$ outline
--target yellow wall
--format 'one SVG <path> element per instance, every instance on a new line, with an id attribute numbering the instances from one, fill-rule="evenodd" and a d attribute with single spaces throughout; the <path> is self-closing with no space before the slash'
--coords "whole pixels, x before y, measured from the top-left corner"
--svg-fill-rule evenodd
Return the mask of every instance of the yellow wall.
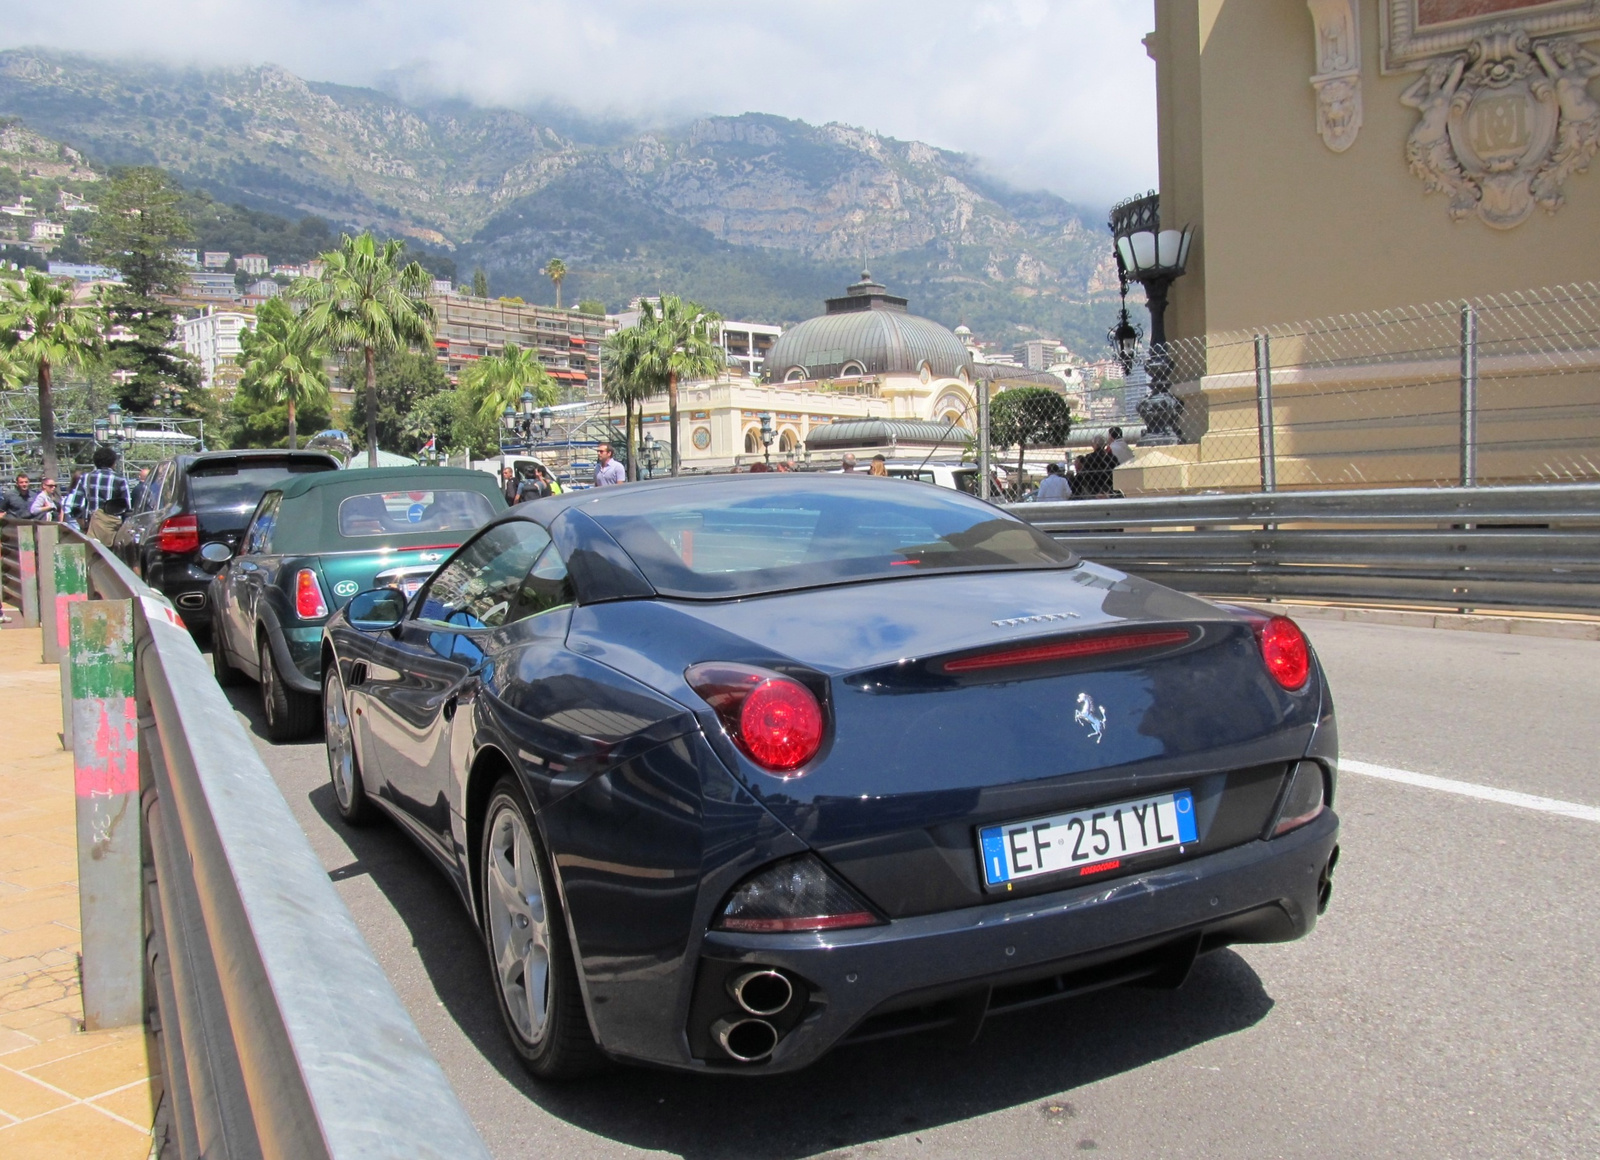
<path id="1" fill-rule="evenodd" d="M 1315 128 L 1313 23 L 1301 0 L 1155 0 L 1156 29 L 1148 42 L 1157 59 L 1163 225 L 1199 224 L 1188 273 L 1172 287 L 1168 336 L 1178 338 L 1369 310 L 1600 278 L 1600 162 L 1565 183 L 1566 204 L 1552 216 L 1541 209 L 1510 231 L 1493 229 L 1473 216 L 1457 223 L 1448 217 L 1446 196 L 1428 193 L 1407 168 L 1404 146 L 1418 114 L 1398 100 L 1419 74 L 1380 75 L 1379 0 L 1361 0 L 1363 127 L 1344 154 L 1328 150 Z"/>

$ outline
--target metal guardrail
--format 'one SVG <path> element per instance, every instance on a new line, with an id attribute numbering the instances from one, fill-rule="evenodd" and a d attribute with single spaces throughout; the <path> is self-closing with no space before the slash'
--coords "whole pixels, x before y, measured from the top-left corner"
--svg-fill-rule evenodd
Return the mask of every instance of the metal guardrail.
<path id="1" fill-rule="evenodd" d="M 1513 607 L 1600 611 L 1600 483 L 1498 487 L 1264 493 L 1142 497 L 1009 505 L 1007 510 L 1072 546 L 1080 555 L 1182 590 L 1225 596 L 1296 597 L 1471 607 Z"/>
<path id="2" fill-rule="evenodd" d="M 122 1005 L 134 1021 L 142 1010 L 159 1035 L 171 1127 L 168 1156 L 218 1158 L 487 1157 L 488 1151 L 366 943 L 190 636 L 166 603 L 101 546 L 65 529 L 62 546 L 85 545 L 90 600 L 70 604 L 73 707 L 80 743 L 98 720 L 100 732 L 76 749 L 80 865 L 96 882 L 83 884 L 85 1016 L 116 1007 L 123 990 L 135 999 Z M 123 744 L 136 751 L 138 807 L 129 818 L 116 799 L 135 785 L 125 762 L 94 765 L 96 758 Z M 103 628 L 131 622 L 127 689 L 111 687 L 117 644 Z M 137 729 L 106 728 L 131 690 Z M 98 959 L 132 965 L 110 980 Z M 54 610 L 47 610 L 43 629 L 55 632 Z"/>

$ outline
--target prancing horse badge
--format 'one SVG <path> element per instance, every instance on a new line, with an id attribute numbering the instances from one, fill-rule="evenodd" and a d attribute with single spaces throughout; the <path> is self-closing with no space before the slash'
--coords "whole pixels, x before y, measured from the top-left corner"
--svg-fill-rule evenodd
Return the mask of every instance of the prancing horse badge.
<path id="1" fill-rule="evenodd" d="M 1097 745 L 1103 738 L 1106 726 L 1107 713 L 1104 706 L 1097 706 L 1088 693 L 1079 693 L 1077 699 L 1077 709 L 1074 715 L 1075 722 L 1088 728 L 1092 739 Z"/>

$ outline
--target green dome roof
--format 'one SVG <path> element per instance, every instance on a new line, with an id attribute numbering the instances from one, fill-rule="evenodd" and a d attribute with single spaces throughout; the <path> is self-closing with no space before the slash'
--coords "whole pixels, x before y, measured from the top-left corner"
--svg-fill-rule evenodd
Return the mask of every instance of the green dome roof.
<path id="1" fill-rule="evenodd" d="M 791 379 L 822 379 L 854 374 L 918 373 L 925 362 L 933 377 L 954 377 L 964 367 L 971 373 L 968 350 L 956 335 L 934 320 L 906 313 L 906 299 L 889 295 L 884 286 L 871 281 L 869 272 L 863 271 L 862 280 L 848 288 L 846 297 L 827 300 L 827 313 L 786 330 L 775 342 L 765 360 L 765 378 L 769 383 Z"/>

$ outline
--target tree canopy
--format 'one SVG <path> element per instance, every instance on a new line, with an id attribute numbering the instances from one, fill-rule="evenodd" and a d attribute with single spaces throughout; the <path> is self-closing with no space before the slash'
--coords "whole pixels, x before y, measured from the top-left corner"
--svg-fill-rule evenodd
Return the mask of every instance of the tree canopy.
<path id="1" fill-rule="evenodd" d="M 324 367 L 325 351 L 280 297 L 265 301 L 257 310 L 255 328 L 241 333 L 241 359 L 246 379 L 250 379 L 264 400 L 284 404 L 289 448 L 297 447 L 297 410 L 307 404 L 318 405 L 325 411 L 329 396 L 329 383 Z"/>
<path id="2" fill-rule="evenodd" d="M 995 396 L 990 404 L 990 443 L 1002 449 L 1012 446 L 1018 447 L 1018 479 L 1022 477 L 1026 448 L 1031 447 L 1058 447 L 1066 445 L 1072 426 L 1072 419 L 1067 401 L 1061 394 L 1044 387 L 1014 387 Z"/>
<path id="3" fill-rule="evenodd" d="M 29 270 L 21 281 L 6 281 L 0 303 L 0 347 L 6 351 L 10 364 L 35 378 L 39 389 L 40 429 L 44 475 L 54 476 L 58 469 L 54 424 L 53 373 L 56 368 L 85 367 L 99 357 L 105 347 L 100 336 L 104 318 L 97 308 L 75 303 L 70 283 L 61 283 L 36 270 Z"/>

